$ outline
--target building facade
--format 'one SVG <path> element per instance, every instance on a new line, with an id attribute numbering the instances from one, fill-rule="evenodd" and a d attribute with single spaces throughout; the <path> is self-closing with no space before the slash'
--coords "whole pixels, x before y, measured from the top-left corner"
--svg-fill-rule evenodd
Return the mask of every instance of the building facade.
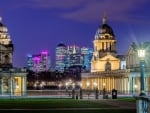
<path id="1" fill-rule="evenodd" d="M 105 88 L 107 92 L 111 92 L 113 90 L 111 89 L 116 89 L 120 92 L 129 92 L 129 74 L 128 70 L 125 69 L 126 65 L 125 59 L 125 55 L 119 55 L 118 56 L 116 47 L 117 41 L 115 35 L 112 28 L 107 24 L 107 18 L 105 17 L 103 17 L 102 21 L 102 25 L 100 25 L 96 32 L 93 43 L 94 49 L 93 56 L 91 62 L 91 72 L 89 73 L 82 73 L 82 88 L 85 89 L 90 89 L 99 88 L 97 89 L 102 90 Z"/>
<path id="2" fill-rule="evenodd" d="M 10 35 L 9 35 L 7 27 L 3 24 L 2 23 L 2 18 L 0 18 L 0 68 L 6 67 L 11 68 L 12 66 L 12 62 L 13 50 L 13 46 L 12 42 L 10 38 Z"/>
<path id="3" fill-rule="evenodd" d="M 12 61 L 13 51 L 13 44 L 10 38 L 7 27 L 2 23 L 2 18 L 0 18 L 0 95 L 18 96 L 25 95 L 26 93 L 26 71 L 25 69 L 21 69 L 15 68 L 14 69 Z"/>
<path id="4" fill-rule="evenodd" d="M 138 94 L 140 93 L 141 81 L 140 82 L 141 77 L 140 60 L 138 56 L 138 49 L 140 48 L 141 44 L 132 43 L 129 48 L 126 54 L 127 55 L 117 55 L 116 44 L 117 40 L 116 42 L 115 36 L 112 29 L 107 23 L 106 17 L 104 17 L 103 20 L 102 26 L 99 27 L 96 33 L 94 41 L 94 48 L 93 57 L 91 63 L 91 72 L 89 73 L 82 73 L 82 88 L 85 89 L 93 89 L 98 88 L 98 90 L 102 90 L 103 92 L 104 88 L 105 88 L 108 93 L 109 91 L 109 93 L 114 89 L 118 90 L 118 93 L 121 93 L 126 94 L 124 93 L 133 94 Z M 146 55 L 144 59 L 145 63 L 143 66 L 144 66 L 144 85 L 145 91 L 146 93 L 150 93 L 150 48 L 150 42 L 144 42 L 146 43 L 142 43 L 143 50 L 144 48 L 146 52 Z"/>
<path id="5" fill-rule="evenodd" d="M 140 91 L 141 84 L 140 77 L 141 79 L 140 70 L 140 60 L 138 56 L 138 49 L 140 49 L 141 44 L 142 44 L 143 50 L 144 48 L 146 54 L 144 60 L 145 61 L 144 66 L 145 69 L 143 70 L 145 71 L 144 74 L 144 83 L 145 91 L 146 93 L 150 93 L 150 42 L 144 42 L 144 43 L 137 44 L 133 42 L 130 46 L 126 54 L 126 68 L 130 71 L 129 76 L 130 90 L 134 92 Z"/>

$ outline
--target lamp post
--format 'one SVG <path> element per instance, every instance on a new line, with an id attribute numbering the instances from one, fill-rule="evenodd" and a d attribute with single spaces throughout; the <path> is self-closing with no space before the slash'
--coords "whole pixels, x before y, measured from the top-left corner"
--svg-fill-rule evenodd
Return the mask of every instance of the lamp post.
<path id="1" fill-rule="evenodd" d="M 82 93 L 82 83 L 80 83 L 80 91 L 79 89 L 80 93 L 80 99 L 82 99 L 83 98 Z"/>
<path id="2" fill-rule="evenodd" d="M 65 83 L 66 89 L 66 93 L 68 90 L 68 84 L 69 86 L 68 82 Z"/>
<path id="3" fill-rule="evenodd" d="M 105 88 L 106 84 L 107 83 L 103 83 L 103 88 Z"/>
<path id="4" fill-rule="evenodd" d="M 89 89 L 90 83 L 88 82 L 86 83 L 87 87 L 87 91 L 88 99 L 89 99 L 90 92 Z"/>
<path id="5" fill-rule="evenodd" d="M 106 97 L 106 88 L 105 90 L 106 83 L 103 83 L 103 99 L 107 98 Z"/>
<path id="6" fill-rule="evenodd" d="M 98 90 L 97 86 L 98 86 L 97 82 L 95 82 L 93 83 L 95 90 L 95 99 L 98 99 Z"/>
<path id="7" fill-rule="evenodd" d="M 72 99 L 76 98 L 75 97 L 75 83 L 73 83 L 72 86 Z"/>
<path id="8" fill-rule="evenodd" d="M 144 74 L 145 60 L 144 62 L 145 54 L 145 50 L 142 48 L 141 47 L 138 51 L 138 56 L 140 59 L 140 80 L 141 84 L 140 91 L 140 96 L 141 96 L 145 95 L 145 91 L 144 82 Z"/>

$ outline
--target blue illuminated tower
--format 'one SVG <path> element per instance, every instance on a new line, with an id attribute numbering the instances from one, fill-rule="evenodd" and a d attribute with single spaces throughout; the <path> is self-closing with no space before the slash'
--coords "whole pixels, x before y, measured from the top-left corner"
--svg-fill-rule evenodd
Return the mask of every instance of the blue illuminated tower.
<path id="1" fill-rule="evenodd" d="M 81 54 L 83 57 L 83 66 L 85 70 L 90 70 L 91 68 L 91 61 L 93 53 L 93 49 L 92 48 L 82 47 L 81 50 Z"/>

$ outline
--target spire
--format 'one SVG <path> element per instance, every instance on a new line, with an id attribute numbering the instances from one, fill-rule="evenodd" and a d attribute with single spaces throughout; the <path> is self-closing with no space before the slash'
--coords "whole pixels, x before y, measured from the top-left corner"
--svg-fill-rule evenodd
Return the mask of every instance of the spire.
<path id="1" fill-rule="evenodd" d="M 73 54 L 76 54 L 76 49 L 74 44 L 73 49 Z"/>
<path id="2" fill-rule="evenodd" d="M 107 17 L 105 12 L 102 20 L 103 25 L 104 24 L 107 24 Z"/>

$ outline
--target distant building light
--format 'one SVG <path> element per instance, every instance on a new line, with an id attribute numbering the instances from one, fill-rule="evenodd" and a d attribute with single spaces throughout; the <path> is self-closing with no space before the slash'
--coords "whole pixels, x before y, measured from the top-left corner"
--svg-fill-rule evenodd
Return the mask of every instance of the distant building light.
<path id="1" fill-rule="evenodd" d="M 48 51 L 42 51 L 41 54 L 43 54 L 47 55 L 48 53 Z"/>

